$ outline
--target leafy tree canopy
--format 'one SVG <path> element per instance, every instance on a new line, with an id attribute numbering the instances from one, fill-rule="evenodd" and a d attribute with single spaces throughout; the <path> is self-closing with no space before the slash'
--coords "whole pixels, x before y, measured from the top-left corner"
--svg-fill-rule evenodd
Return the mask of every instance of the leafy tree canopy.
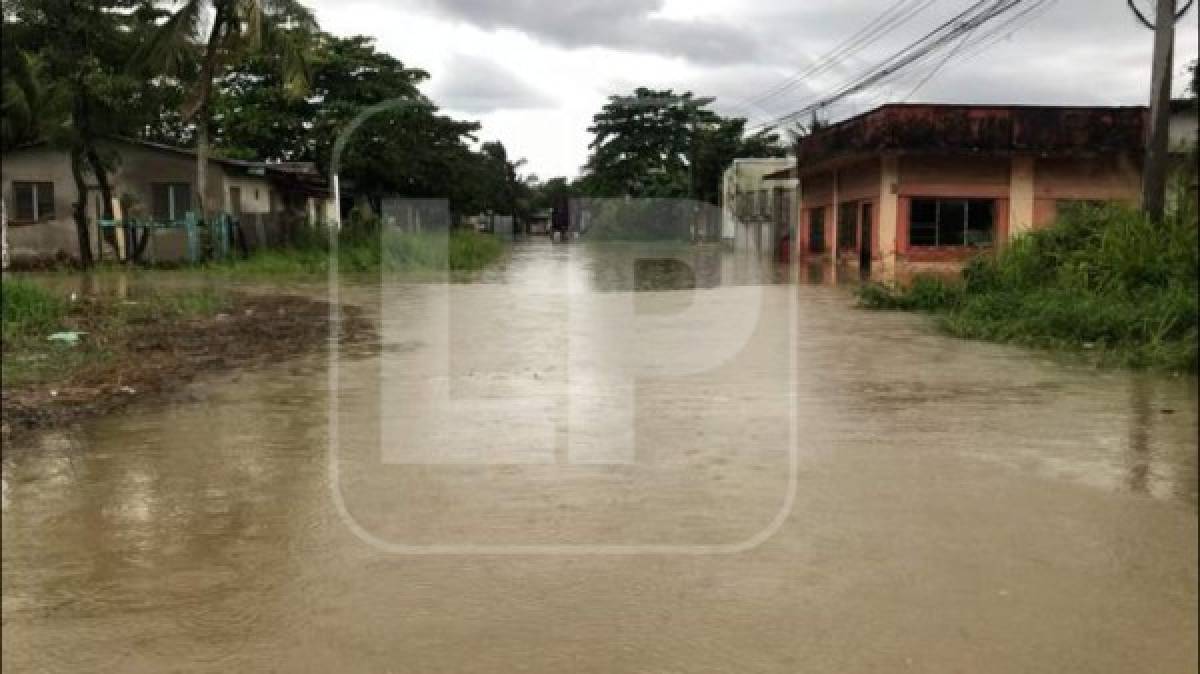
<path id="1" fill-rule="evenodd" d="M 696 198 L 715 202 L 721 171 L 733 158 L 752 156 L 783 156 L 784 151 L 772 129 L 745 136 L 746 119 L 722 117 L 709 108 L 715 99 L 695 96 L 692 92 L 677 93 L 671 89 L 657 90 L 641 87 L 628 96 L 611 96 L 600 112 L 593 116 L 591 154 L 584 168 L 582 188 L 592 196 L 614 196 Z"/>

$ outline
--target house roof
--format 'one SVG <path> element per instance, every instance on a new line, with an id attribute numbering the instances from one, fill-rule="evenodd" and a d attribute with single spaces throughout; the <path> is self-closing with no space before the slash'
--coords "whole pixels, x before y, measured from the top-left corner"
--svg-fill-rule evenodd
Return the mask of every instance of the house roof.
<path id="1" fill-rule="evenodd" d="M 217 156 L 213 156 L 209 159 L 214 163 L 237 170 L 244 174 L 262 176 L 311 194 L 328 195 L 329 189 L 327 182 L 313 162 L 268 162 L 245 160 Z M 141 139 L 126 137 L 113 137 L 108 140 L 168 153 L 195 158 L 196 150 Z M 38 141 L 16 148 L 17 150 L 38 148 L 47 145 L 46 141 Z"/>
<path id="2" fill-rule="evenodd" d="M 184 148 L 162 143 L 127 137 L 117 137 L 110 140 L 170 153 L 195 157 L 197 152 L 193 149 Z M 262 166 L 263 162 L 235 159 L 211 155 L 210 160 L 218 164 L 245 169 L 252 169 Z"/>
<path id="3" fill-rule="evenodd" d="M 798 165 L 801 171 L 818 170 L 829 163 L 887 152 L 959 154 L 975 155 L 988 154 L 1034 153 L 1049 156 L 1092 156 L 1116 152 L 1139 151 L 1143 148 L 1148 111 L 1145 107 L 1102 107 L 1011 105 L 888 104 L 817 131 L 797 143 Z"/>

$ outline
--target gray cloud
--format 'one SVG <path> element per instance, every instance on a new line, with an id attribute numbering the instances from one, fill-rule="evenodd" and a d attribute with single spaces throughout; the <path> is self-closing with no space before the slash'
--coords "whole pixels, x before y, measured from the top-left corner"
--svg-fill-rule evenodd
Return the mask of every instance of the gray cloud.
<path id="1" fill-rule="evenodd" d="M 652 16 L 663 7 L 663 0 L 422 0 L 425 6 L 436 13 L 486 29 L 506 28 L 523 32 L 550 44 L 567 48 L 602 47 L 680 57 L 700 63 L 753 62 L 764 55 L 763 44 L 749 27 L 733 23 L 702 20 L 682 21 Z"/>
<path id="2" fill-rule="evenodd" d="M 577 72 L 565 73 L 560 63 L 546 63 L 558 83 L 565 77 L 598 95 L 624 93 L 639 85 L 686 90 L 717 98 L 716 109 L 763 124 L 820 99 L 963 9 L 966 0 L 937 0 L 903 26 L 893 27 L 844 58 L 820 78 L 806 78 L 775 95 L 763 96 L 859 31 L 894 3 L 877 0 L 729 0 L 713 8 L 722 14 L 689 21 L 661 14 L 667 0 L 357 0 L 351 13 L 342 0 L 308 0 L 325 14 L 372 16 L 378 8 L 400 29 L 385 29 L 385 24 L 346 19 L 344 29 L 378 34 L 382 47 L 417 66 L 422 48 L 437 61 L 461 39 L 479 39 L 474 31 L 518 33 L 528 41 L 483 36 L 483 42 L 505 44 L 483 59 L 454 59 L 449 69 L 433 67 L 432 95 L 441 105 L 478 114 L 506 107 L 560 109 L 577 131 L 568 150 L 560 138 L 549 138 L 542 122 L 507 126 L 505 138 L 543 175 L 582 163 L 586 150 L 588 115 L 565 106 L 557 90 L 553 100 L 495 65 L 507 61 L 506 49 L 528 50 L 551 62 L 563 51 L 597 50 L 564 58 L 563 63 L 589 63 Z M 834 120 L 892 101 L 1130 105 L 1145 104 L 1148 97 L 1151 32 L 1140 25 L 1120 0 L 1087 3 L 1050 0 L 1044 11 L 1014 32 L 1010 26 L 988 50 L 975 54 L 975 48 L 995 24 L 970 36 L 963 49 L 909 98 L 910 92 L 947 53 L 943 51 L 919 68 L 899 74 L 894 81 L 833 106 L 824 116 Z M 1183 67 L 1197 55 L 1196 8 L 1177 27 L 1175 92 L 1181 96 L 1186 87 Z M 423 29 L 438 31 L 409 44 L 403 18 L 421 16 Z M 687 77 L 679 79 L 680 68 L 660 68 L 660 61 L 648 55 L 673 57 L 688 62 Z M 624 53 L 610 68 L 601 49 Z M 467 33 L 455 32 L 455 26 L 475 29 Z M 527 53 L 516 62 L 531 63 Z"/>
<path id="3" fill-rule="evenodd" d="M 514 74 L 498 66 L 495 62 L 474 56 L 455 54 L 451 59 L 447 69 L 433 78 L 431 94 L 441 106 L 474 114 L 481 114 L 504 109 L 526 109 L 548 107 L 554 103 L 550 97 L 517 78 Z"/>

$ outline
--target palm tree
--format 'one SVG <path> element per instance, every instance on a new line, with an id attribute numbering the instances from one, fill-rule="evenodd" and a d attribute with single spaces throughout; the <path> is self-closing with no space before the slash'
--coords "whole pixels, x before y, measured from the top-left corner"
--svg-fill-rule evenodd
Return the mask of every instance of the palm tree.
<path id="1" fill-rule="evenodd" d="M 40 73 L 40 65 L 34 57 L 22 50 L 12 40 L 4 40 L 3 47 L 2 74 L 0 78 L 0 147 L 8 148 L 26 141 L 36 139 L 40 108 L 44 96 Z"/>
<path id="2" fill-rule="evenodd" d="M 185 121 L 194 120 L 196 127 L 197 184 L 194 201 L 205 220 L 211 212 L 207 187 L 208 160 L 211 153 L 209 137 L 210 109 L 214 86 L 229 64 L 252 53 L 263 53 L 278 62 L 286 92 L 299 97 L 308 89 L 309 75 L 306 56 L 312 37 L 317 31 L 317 23 L 310 11 L 295 0 L 183 0 L 183 4 L 171 14 L 135 56 L 135 63 L 152 71 L 178 75 L 186 73 L 190 63 L 199 62 L 199 71 L 189 96 L 182 109 Z"/>

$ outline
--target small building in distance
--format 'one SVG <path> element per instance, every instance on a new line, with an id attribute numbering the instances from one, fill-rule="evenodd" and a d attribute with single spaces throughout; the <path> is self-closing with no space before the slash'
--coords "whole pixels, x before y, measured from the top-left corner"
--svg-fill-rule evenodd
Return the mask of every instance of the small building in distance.
<path id="1" fill-rule="evenodd" d="M 720 195 L 721 221 L 721 239 L 738 250 L 748 250 L 772 255 L 781 241 L 794 241 L 792 230 L 794 209 L 792 201 L 795 193 L 794 182 L 789 175 L 777 175 L 795 165 L 792 158 L 737 158 L 723 171 Z"/>
<path id="2" fill-rule="evenodd" d="M 554 216 L 553 208 L 544 208 L 542 209 L 537 209 L 531 212 L 527 224 L 527 232 L 531 235 L 550 235 Z"/>
<path id="3" fill-rule="evenodd" d="M 1060 209 L 1073 202 L 1118 201 L 1136 203 L 1140 194 L 1140 172 L 1148 112 L 1144 107 L 1062 107 L 1054 106 L 889 104 L 821 130 L 799 141 L 795 168 L 774 175 L 797 178 L 797 252 L 801 257 L 834 259 L 863 267 L 897 268 L 955 267 L 976 253 L 1002 245 L 1012 235 L 1051 223 Z"/>

